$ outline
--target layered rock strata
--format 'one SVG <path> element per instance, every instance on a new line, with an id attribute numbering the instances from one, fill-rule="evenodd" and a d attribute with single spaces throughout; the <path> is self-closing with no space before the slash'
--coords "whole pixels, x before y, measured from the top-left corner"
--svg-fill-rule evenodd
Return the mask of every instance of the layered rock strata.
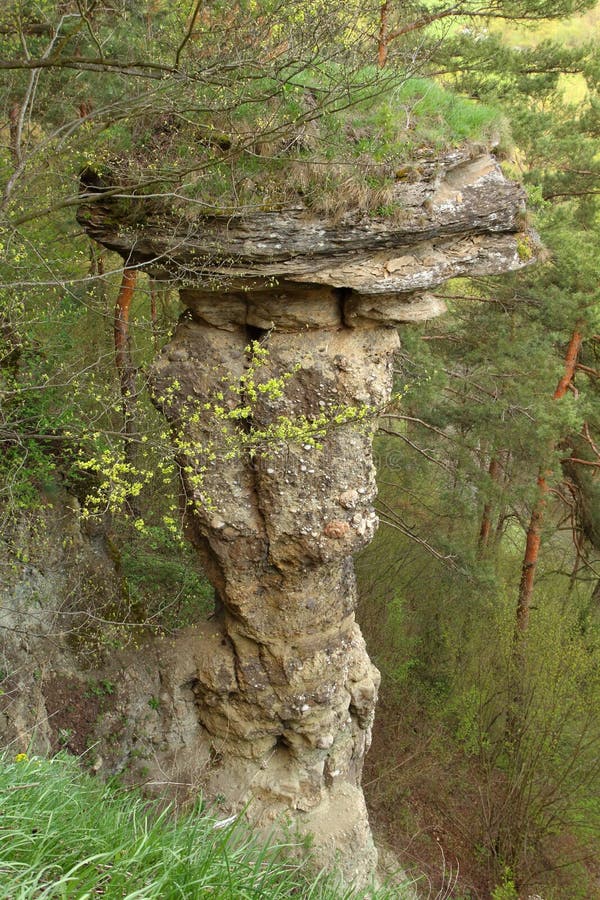
<path id="1" fill-rule="evenodd" d="M 362 762 L 369 744 L 379 680 L 354 617 L 356 591 L 351 556 L 371 539 L 378 522 L 373 507 L 376 487 L 371 448 L 374 414 L 386 405 L 392 386 L 392 357 L 398 345 L 397 325 L 440 314 L 444 304 L 430 290 L 454 275 L 500 273 L 523 266 L 522 244 L 530 238 L 518 234 L 523 210 L 522 189 L 505 180 L 493 158 L 456 152 L 425 166 L 413 184 L 398 184 L 398 201 L 405 211 L 399 224 L 379 219 L 336 225 L 314 221 L 302 208 L 238 218 L 169 222 L 147 216 L 143 224 L 117 224 L 105 199 L 81 207 L 80 217 L 91 236 L 122 255 L 128 265 L 144 266 L 156 277 L 177 278 L 186 311 L 150 373 L 154 398 L 171 424 L 186 487 L 189 535 L 202 557 L 218 599 L 214 617 L 194 635 L 194 673 L 185 686 L 195 698 L 199 747 L 210 748 L 212 761 L 203 778 L 208 796 L 220 796 L 262 824 L 290 812 L 302 829 L 315 834 L 317 851 L 327 858 L 339 850 L 345 877 L 363 884 L 376 860 L 360 785 Z M 248 345 L 256 340 L 269 351 L 256 376 L 264 385 L 285 376 L 283 391 L 244 393 L 244 376 L 252 362 Z M 319 450 L 295 431 L 293 439 L 269 445 L 266 435 L 281 436 L 286 423 L 321 419 L 327 421 Z M 266 437 L 255 452 L 228 453 L 237 431 L 241 447 L 250 425 Z"/>

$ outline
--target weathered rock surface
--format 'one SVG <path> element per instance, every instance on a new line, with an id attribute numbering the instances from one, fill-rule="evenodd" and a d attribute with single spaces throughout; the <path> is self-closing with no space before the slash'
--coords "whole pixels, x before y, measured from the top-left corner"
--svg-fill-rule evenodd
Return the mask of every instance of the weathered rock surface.
<path id="1" fill-rule="evenodd" d="M 197 675 L 193 686 L 199 719 L 222 762 L 209 775 L 208 794 L 227 796 L 234 805 L 252 798 L 249 814 L 262 824 L 291 809 L 303 814 L 302 828 L 318 828 L 324 850 L 338 845 L 329 828 L 353 831 L 353 851 L 344 868 L 349 879 L 363 881 L 376 862 L 360 788 L 363 757 L 369 744 L 379 677 L 369 660 L 354 616 L 355 586 L 351 555 L 371 540 L 377 520 L 372 507 L 376 478 L 371 458 L 371 424 L 360 426 L 344 420 L 327 428 L 320 450 L 308 443 L 288 443 L 283 451 L 220 457 L 214 437 L 224 425 L 214 411 L 214 396 L 223 389 L 223 380 L 243 375 L 249 337 L 244 326 L 230 323 L 224 329 L 207 324 L 205 312 L 200 321 L 184 318 L 152 371 L 154 396 L 168 398 L 162 409 L 178 433 L 184 432 L 186 447 L 180 454 L 188 496 L 198 501 L 189 524 L 190 536 L 201 552 L 221 605 L 206 637 L 199 638 Z M 268 337 L 269 358 L 259 371 L 264 382 L 290 372 L 283 395 L 275 400 L 260 392 L 253 406 L 253 424 L 264 432 L 281 420 L 315 419 L 324 413 L 334 419 L 339 410 L 381 407 L 389 397 L 392 380 L 392 359 L 399 342 L 396 330 L 385 325 L 365 329 L 343 328 L 339 306 L 337 322 L 318 328 L 310 307 L 322 299 L 311 295 L 306 306 L 310 331 L 274 330 Z M 352 821 L 339 822 L 323 811 L 340 806 L 352 809 Z M 280 297 L 266 309 L 269 320 L 277 317 Z M 192 292 L 187 294 L 192 309 L 197 310 Z M 203 448 L 218 453 L 214 461 Z"/>
<path id="2" fill-rule="evenodd" d="M 96 201 L 81 207 L 78 218 L 91 236 L 122 255 L 131 265 L 144 265 L 158 277 L 175 277 L 191 285 L 209 277 L 245 289 L 272 285 L 273 278 L 327 285 L 363 293 L 409 292 L 438 285 L 448 278 L 464 274 L 498 273 L 520 266 L 515 235 L 523 228 L 524 194 L 520 186 L 505 179 L 495 159 L 486 153 L 473 159 L 467 150 L 456 150 L 416 167 L 414 181 L 398 181 L 393 202 L 402 211 L 394 220 L 375 216 L 357 221 L 350 213 L 340 225 L 319 221 L 301 206 L 270 212 L 258 212 L 242 217 L 206 217 L 194 220 L 147 207 L 142 218 L 138 211 L 130 222 L 116 219 L 112 203 L 96 193 Z"/>
<path id="3" fill-rule="evenodd" d="M 98 529 L 83 530 L 78 520 L 78 504 L 76 499 L 59 490 L 43 502 L 36 515 L 21 514 L 18 518 L 8 519 L 3 516 L 3 535 L 0 544 L 0 747 L 16 751 L 50 752 L 66 747 L 80 754 L 85 748 L 87 734 L 98 711 L 91 697 L 84 697 L 88 681 L 81 674 L 98 656 L 99 632 L 108 647 L 114 635 L 114 623 L 121 618 L 119 577 L 105 535 Z M 84 688 L 72 695 L 73 679 Z M 79 707 L 66 714 L 66 707 L 74 702 Z"/>
<path id="4" fill-rule="evenodd" d="M 354 617 L 355 591 L 352 555 L 372 538 L 377 521 L 373 508 L 375 480 L 371 443 L 374 416 L 390 396 L 398 323 L 417 321 L 443 312 L 443 302 L 430 291 L 452 276 L 504 272 L 524 265 L 519 252 L 524 193 L 505 180 L 492 156 L 473 159 L 460 150 L 423 165 L 412 183 L 398 183 L 396 200 L 404 209 L 400 224 L 376 218 L 339 224 L 318 222 L 301 208 L 231 219 L 190 220 L 149 211 L 143 223 L 115 223 L 110 202 L 104 197 L 81 208 L 79 217 L 90 235 L 157 277 L 176 279 L 187 311 L 150 372 L 155 401 L 172 425 L 187 492 L 189 535 L 201 555 L 218 597 L 213 619 L 170 640 L 148 642 L 124 668 L 119 685 L 122 709 L 148 744 L 148 755 L 165 780 L 202 785 L 208 799 L 219 797 L 225 811 L 242 810 L 260 825 L 291 814 L 299 828 L 315 834 L 315 850 L 325 864 L 338 852 L 345 876 L 358 885 L 366 881 L 377 860 L 360 785 L 363 758 L 369 744 L 379 681 Z M 227 454 L 227 439 L 247 433 L 248 415 L 226 420 L 215 411 L 219 403 L 231 411 L 249 402 L 242 389 L 219 399 L 229 384 L 239 384 L 250 364 L 248 344 L 259 337 L 269 354 L 257 377 L 265 383 L 288 372 L 283 393 L 258 392 L 251 404 L 252 425 L 266 434 L 287 421 L 328 419 L 320 450 L 297 437 L 275 450 L 265 445 L 250 452 Z M 149 711 L 131 698 L 147 691 L 161 699 L 155 722 L 142 724 Z"/>

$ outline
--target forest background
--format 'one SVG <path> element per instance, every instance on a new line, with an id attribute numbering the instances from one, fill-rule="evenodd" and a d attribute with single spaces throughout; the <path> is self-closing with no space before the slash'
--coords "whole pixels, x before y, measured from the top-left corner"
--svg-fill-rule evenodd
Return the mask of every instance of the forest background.
<path id="1" fill-rule="evenodd" d="M 0 420 L 2 521 L 17 561 L 25 554 L 16 524 L 65 488 L 79 497 L 85 515 L 105 514 L 121 569 L 128 618 L 166 631 L 206 615 L 213 592 L 180 537 L 179 482 L 163 427 L 144 389 L 144 368 L 178 318 L 176 294 L 169 284 L 138 276 L 122 343 L 114 319 L 123 313 L 122 261 L 92 246 L 75 221 L 81 171 L 117 171 L 126 203 L 160 194 L 208 213 L 275 205 L 298 193 L 317 214 L 336 216 L 339 193 L 386 215 L 386 163 L 396 159 L 393 178 L 411 178 L 423 150 L 493 143 L 507 173 L 528 185 L 530 215 L 547 248 L 540 262 L 516 277 L 454 281 L 443 293 L 448 315 L 404 330 L 397 371 L 400 400 L 383 417 L 377 447 L 381 531 L 359 561 L 362 627 L 384 679 L 375 739 L 364 781 L 374 826 L 381 839 L 446 896 L 512 898 L 538 890 L 546 897 L 591 897 L 600 894 L 600 463 L 598 263 L 600 12 L 592 2 L 366 4 L 286 3 L 199 4 L 8 2 L 0 16 L 3 118 L 1 168 Z M 280 148 L 293 140 L 312 165 L 292 184 Z M 340 115 L 357 130 L 351 150 L 335 137 Z M 118 626 L 118 640 L 129 640 L 128 626 Z M 256 46 L 268 48 L 256 65 Z"/>

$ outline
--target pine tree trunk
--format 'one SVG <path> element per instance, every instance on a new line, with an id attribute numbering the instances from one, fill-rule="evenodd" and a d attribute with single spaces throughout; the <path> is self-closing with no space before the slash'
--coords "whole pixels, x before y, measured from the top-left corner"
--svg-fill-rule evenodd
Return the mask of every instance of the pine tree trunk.
<path id="1" fill-rule="evenodd" d="M 488 547 L 492 526 L 492 521 L 491 517 L 493 505 L 490 499 L 485 504 L 483 509 L 478 542 L 479 551 L 482 552 Z M 491 459 L 489 464 L 488 473 L 492 482 L 496 483 L 499 479 L 500 471 L 500 462 L 495 454 Z"/>
<path id="2" fill-rule="evenodd" d="M 124 268 L 120 290 L 115 303 L 114 318 L 114 331 L 115 363 L 119 378 L 123 417 L 124 450 L 126 462 L 131 464 L 133 460 L 133 448 L 132 439 L 135 433 L 135 400 L 136 388 L 135 383 L 136 373 L 131 354 L 129 326 L 130 307 L 137 279 L 137 270 Z M 127 500 L 132 514 L 137 515 L 137 509 L 131 497 Z"/>
<path id="3" fill-rule="evenodd" d="M 546 473 L 542 467 L 537 477 L 538 495 L 531 513 L 522 568 L 518 599 L 516 621 L 516 632 L 523 634 L 527 629 L 536 569 L 539 555 L 546 497 L 549 489 L 546 477 Z M 569 343 L 565 357 L 565 369 L 553 395 L 554 401 L 563 398 L 572 383 L 583 337 L 580 322 L 577 322 Z M 550 446 L 550 451 L 554 451 L 554 446 Z"/>
<path id="4" fill-rule="evenodd" d="M 579 351 L 580 351 L 583 338 L 583 334 L 580 330 L 581 326 L 581 322 L 578 322 L 571 337 L 565 357 L 565 371 L 557 386 L 552 399 L 560 399 L 565 395 L 571 384 L 575 373 Z"/>
<path id="5" fill-rule="evenodd" d="M 548 473 L 545 467 L 541 465 L 537 479 L 537 496 L 532 509 L 527 534 L 525 551 L 522 565 L 515 622 L 512 658 L 512 670 L 510 686 L 510 703 L 507 715 L 505 738 L 507 745 L 513 748 L 513 752 L 518 752 L 519 743 L 524 725 L 524 680 L 526 653 L 525 641 L 528 629 L 535 577 L 539 556 L 545 509 L 549 485 L 547 479 Z M 565 355 L 565 370 L 553 395 L 554 400 L 562 399 L 572 383 L 578 355 L 582 342 L 581 323 L 577 322 Z M 553 443 L 548 449 L 551 453 L 554 449 Z"/>
<path id="6" fill-rule="evenodd" d="M 538 563 L 545 504 L 548 490 L 548 484 L 545 475 L 540 471 L 537 481 L 538 496 L 532 509 L 527 535 L 525 551 L 522 565 L 521 578 L 519 589 L 516 619 L 516 632 L 523 634 L 527 630 L 536 569 Z"/>
<path id="7" fill-rule="evenodd" d="M 384 0 L 380 9 L 380 24 L 378 38 L 378 64 L 379 68 L 383 68 L 386 64 L 388 52 L 388 27 L 389 5 L 388 0 Z"/>

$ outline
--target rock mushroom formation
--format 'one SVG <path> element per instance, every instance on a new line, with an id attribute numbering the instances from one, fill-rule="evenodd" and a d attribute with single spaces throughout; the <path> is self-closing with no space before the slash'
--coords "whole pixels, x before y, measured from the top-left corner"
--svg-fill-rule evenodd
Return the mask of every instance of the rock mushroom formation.
<path id="1" fill-rule="evenodd" d="M 529 236 L 520 233 L 525 200 L 520 187 L 506 180 L 492 155 L 454 151 L 422 165 L 414 181 L 397 183 L 396 201 L 403 211 L 398 222 L 379 217 L 336 223 L 318 221 L 302 207 L 230 218 L 179 219 L 147 212 L 142 221 L 119 221 L 109 200 L 99 196 L 81 206 L 78 217 L 90 236 L 122 256 L 127 266 L 142 266 L 156 278 L 176 279 L 186 309 L 172 338 L 150 369 L 153 394 L 178 435 L 178 454 L 189 497 L 195 500 L 189 519 L 189 536 L 200 553 L 219 600 L 214 617 L 194 634 L 193 675 L 185 683 L 194 696 L 199 743 L 212 758 L 204 779 L 205 795 L 220 798 L 261 825 L 287 814 L 302 831 L 313 834 L 315 852 L 330 863 L 337 853 L 345 878 L 361 885 L 374 869 L 376 857 L 360 782 L 364 756 L 369 746 L 379 681 L 354 616 L 356 593 L 352 556 L 372 538 L 378 521 L 373 508 L 376 487 L 371 448 L 373 425 L 342 411 L 380 410 L 391 395 L 393 355 L 399 344 L 398 325 L 439 315 L 445 307 L 430 291 L 451 277 L 502 273 L 524 266 Z M 267 433 L 283 421 L 313 421 L 323 414 L 330 421 L 320 448 L 296 438 L 278 452 L 232 454 L 215 462 L 204 452 L 224 424 L 215 412 L 214 398 L 225 382 L 240 379 L 249 366 L 248 347 L 256 339 L 269 350 L 259 375 L 264 382 L 287 373 L 283 392 L 259 392 L 252 404 L 252 424 Z M 228 419 L 226 428 L 245 430 L 248 419 Z M 230 407 L 245 404 L 243 393 L 231 396 Z"/>

